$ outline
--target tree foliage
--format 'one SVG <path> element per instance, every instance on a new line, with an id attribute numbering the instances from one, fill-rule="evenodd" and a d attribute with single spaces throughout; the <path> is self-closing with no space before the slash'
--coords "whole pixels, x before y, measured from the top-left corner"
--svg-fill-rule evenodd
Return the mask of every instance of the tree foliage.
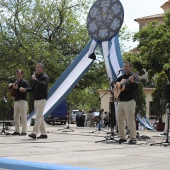
<path id="1" fill-rule="evenodd" d="M 48 72 L 51 76 L 51 80 L 54 81 L 62 72 L 65 68 L 72 60 L 81 50 L 88 41 L 88 37 L 85 26 L 81 25 L 76 17 L 75 9 L 82 9 L 82 3 L 84 8 L 88 8 L 83 1 L 77 1 L 77 3 L 74 3 L 67 0 L 56 1 L 38 0 L 20 0 L 14 1 L 10 0 L 2 0 L 0 6 L 2 9 L 0 19 L 1 17 L 1 32 L 0 36 L 2 41 L 1 42 L 1 58 L 2 64 L 1 68 L 6 71 L 10 75 L 12 68 L 21 67 L 24 65 L 25 70 L 30 70 L 30 74 L 32 74 L 33 69 L 35 62 L 39 61 L 43 61 L 48 68 Z"/>
<path id="2" fill-rule="evenodd" d="M 17 68 L 21 68 L 24 72 L 25 77 L 28 81 L 34 71 L 35 63 L 38 62 L 43 62 L 46 68 L 45 71 L 50 77 L 50 87 L 78 54 L 84 48 L 85 44 L 89 41 L 89 37 L 87 33 L 86 26 L 80 23 L 80 16 L 82 13 L 85 15 L 90 4 L 88 0 L 81 0 L 77 1 L 63 0 L 56 1 L 52 0 L 48 1 L 49 0 L 19 0 L 15 1 L 11 0 L 2 0 L 0 3 L 0 7 L 1 11 L 0 16 L 0 49 L 1 47 L 0 56 L 0 71 L 1 75 L 0 79 L 3 86 L 5 80 L 9 77 L 14 74 Z"/>
<path id="3" fill-rule="evenodd" d="M 153 108 L 152 107 L 154 114 L 155 112 L 155 116 L 156 114 L 160 119 L 162 122 L 162 116 L 165 112 L 166 105 L 166 101 L 164 91 L 165 86 L 168 81 L 168 78 L 165 72 L 163 70 L 162 72 L 158 74 L 158 78 L 156 80 L 156 85 L 155 89 L 152 94 Z"/>
<path id="4" fill-rule="evenodd" d="M 155 90 L 152 95 L 153 101 L 153 109 L 154 113 L 158 116 L 160 116 L 160 120 L 162 120 L 162 116 L 165 112 L 165 100 L 163 92 L 165 85 L 170 77 L 170 52 L 169 48 L 170 42 L 170 13 L 166 13 L 164 16 L 164 21 L 161 25 L 159 22 L 155 21 L 149 23 L 146 27 L 142 29 L 134 35 L 134 41 L 138 41 L 139 43 L 138 48 L 133 52 L 126 54 L 126 58 L 130 59 L 136 69 L 140 71 L 140 75 L 145 74 L 143 73 L 147 72 L 149 80 L 149 82 L 145 84 L 148 85 L 151 81 L 155 81 L 156 85 Z M 158 75 L 158 78 L 154 80 L 152 76 Z"/>
<path id="5" fill-rule="evenodd" d="M 164 16 L 164 23 L 161 24 L 156 21 L 154 21 L 148 24 L 148 26 L 139 31 L 139 32 L 135 34 L 134 38 L 135 42 L 137 39 L 139 42 L 138 49 L 139 47 L 140 56 L 141 60 L 143 60 L 142 64 L 143 68 L 145 68 L 148 73 L 150 80 L 156 73 L 160 73 L 163 69 L 167 75 L 169 79 L 170 77 L 170 73 L 169 75 L 170 67 L 170 48 L 169 50 L 170 42 L 170 13 L 166 13 Z"/>
<path id="6" fill-rule="evenodd" d="M 130 48 L 131 48 L 130 43 L 128 46 L 128 43 L 126 43 L 126 45 L 125 46 L 125 42 L 128 42 L 133 38 L 133 34 L 135 34 L 129 30 L 128 29 L 127 25 L 123 25 L 120 30 L 119 32 L 119 36 L 121 51 L 123 52 Z"/>
<path id="7" fill-rule="evenodd" d="M 140 81 L 137 89 L 136 105 L 136 114 L 140 114 L 141 116 L 145 116 L 146 114 L 146 96 L 143 89 L 143 85 Z"/>

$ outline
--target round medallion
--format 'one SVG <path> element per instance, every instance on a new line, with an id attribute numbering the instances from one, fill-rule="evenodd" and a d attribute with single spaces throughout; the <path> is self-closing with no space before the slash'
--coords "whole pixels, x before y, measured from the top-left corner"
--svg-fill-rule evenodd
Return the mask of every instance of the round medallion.
<path id="1" fill-rule="evenodd" d="M 122 25 L 124 17 L 124 12 L 123 7 L 120 1 L 118 0 L 97 0 L 92 6 L 88 14 L 87 21 L 87 25 L 88 31 L 91 37 L 94 38 L 97 42 L 106 41 L 112 39 L 119 31 Z"/>

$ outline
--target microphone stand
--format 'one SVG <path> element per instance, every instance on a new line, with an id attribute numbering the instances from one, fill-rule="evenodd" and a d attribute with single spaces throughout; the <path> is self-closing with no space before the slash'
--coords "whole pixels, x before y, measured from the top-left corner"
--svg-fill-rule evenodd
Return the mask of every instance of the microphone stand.
<path id="1" fill-rule="evenodd" d="M 106 138 L 105 140 L 97 141 L 95 143 L 108 141 L 110 140 L 114 143 L 118 143 L 118 140 L 115 140 L 115 136 L 114 127 L 116 119 L 115 116 L 116 117 L 115 107 L 114 100 L 114 94 L 113 90 L 109 90 L 111 91 L 111 99 L 110 103 L 111 117 L 111 123 L 110 121 L 111 127 L 111 132 L 107 132 L 107 136 L 104 138 Z M 117 78 L 118 76 L 120 73 L 120 71 L 123 69 L 119 70 L 116 76 Z M 110 86 L 111 86 L 112 89 L 112 86 L 113 88 L 112 83 L 115 83 L 117 79 L 115 81 L 111 82 Z M 108 135 L 109 133 L 110 135 L 110 136 Z M 114 120 L 115 117 L 115 121 Z"/>
<path id="2" fill-rule="evenodd" d="M 70 120 L 68 119 L 70 118 L 69 115 L 69 109 L 70 111 L 69 107 L 69 103 L 68 105 L 68 109 L 67 122 L 68 126 L 67 127 L 62 129 L 58 129 L 58 131 L 63 130 L 65 130 L 61 132 L 69 132 L 72 131 L 70 132 L 74 132 L 74 130 L 72 129 L 70 129 L 69 124 Z M 69 130 L 69 131 L 68 131 L 68 130 Z"/>
<path id="3" fill-rule="evenodd" d="M 9 135 L 11 133 L 5 132 L 6 128 L 6 124 L 5 120 L 6 116 L 5 107 L 5 103 L 7 103 L 6 93 L 8 86 L 9 83 L 11 79 L 9 79 L 5 88 L 4 92 L 3 93 L 3 97 L 2 102 L 4 102 L 4 103 L 3 107 L 4 105 L 3 110 L 4 110 L 3 117 L 3 123 L 2 121 L 3 125 L 2 130 L 0 134 L 0 135 L 5 134 L 5 135 Z"/>

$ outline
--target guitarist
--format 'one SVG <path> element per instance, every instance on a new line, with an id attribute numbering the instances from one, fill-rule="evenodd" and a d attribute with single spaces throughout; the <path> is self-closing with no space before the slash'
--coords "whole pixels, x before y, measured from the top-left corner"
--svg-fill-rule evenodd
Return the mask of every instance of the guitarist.
<path id="1" fill-rule="evenodd" d="M 20 92 L 20 87 L 24 87 L 27 88 L 28 86 L 28 85 L 27 81 L 23 79 L 23 71 L 19 69 L 17 69 L 16 72 L 16 76 L 17 80 L 9 87 L 13 92 L 13 97 L 15 98 L 14 105 L 14 118 L 15 128 L 15 132 L 10 135 L 19 135 L 21 136 L 26 135 L 27 127 L 27 97 L 26 93 L 24 93 Z M 22 126 L 22 131 L 20 134 L 20 118 L 21 116 Z"/>
<path id="2" fill-rule="evenodd" d="M 130 139 L 128 143 L 131 144 L 136 144 L 136 133 L 135 114 L 136 103 L 135 101 L 136 93 L 136 89 L 138 85 L 138 82 L 137 77 L 134 76 L 132 72 L 132 64 L 128 61 L 124 63 L 124 70 L 125 74 L 121 76 L 117 79 L 117 82 L 120 83 L 120 89 L 121 91 L 118 98 L 119 98 L 119 102 L 117 110 L 117 121 L 119 132 L 119 138 L 120 136 L 119 143 L 126 142 L 127 142 L 125 124 L 125 120 L 127 125 L 127 126 L 130 131 Z M 121 86 L 121 84 L 124 84 L 124 86 Z M 123 83 L 126 82 L 125 84 Z"/>

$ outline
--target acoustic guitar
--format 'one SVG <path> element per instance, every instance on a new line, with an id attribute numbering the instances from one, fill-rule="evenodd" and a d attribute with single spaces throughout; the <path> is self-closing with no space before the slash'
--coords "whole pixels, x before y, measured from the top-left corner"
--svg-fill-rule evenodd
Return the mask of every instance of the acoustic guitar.
<path id="1" fill-rule="evenodd" d="M 116 99 L 119 98 L 120 93 L 125 90 L 125 84 L 129 82 L 129 78 L 127 79 L 123 79 L 119 82 L 116 82 L 115 86 L 114 84 L 114 96 Z M 135 79 L 139 74 L 139 72 L 137 72 L 132 75 Z"/>
<path id="2" fill-rule="evenodd" d="M 13 83 L 9 85 L 10 93 L 10 97 L 14 98 L 15 96 L 16 89 L 13 88 L 14 85 L 18 85 L 22 80 L 20 79 L 18 80 L 17 80 Z"/>

